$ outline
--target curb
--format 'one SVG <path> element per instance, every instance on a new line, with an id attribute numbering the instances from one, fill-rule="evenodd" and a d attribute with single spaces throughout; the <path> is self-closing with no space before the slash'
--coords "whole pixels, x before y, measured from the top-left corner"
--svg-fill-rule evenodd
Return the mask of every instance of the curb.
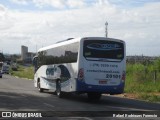
<path id="1" fill-rule="evenodd" d="M 34 79 L 22 78 L 17 76 L 13 76 L 13 77 L 21 79 L 29 80 L 33 80 Z M 12 76 L 12 75 L 11 74 L 11 76 Z"/>
<path id="2" fill-rule="evenodd" d="M 109 100 L 117 103 L 117 101 L 121 104 L 123 105 L 124 103 L 126 105 L 127 104 L 134 107 L 137 106 L 138 106 L 142 109 L 158 110 L 160 110 L 160 103 L 155 103 L 149 102 L 142 100 L 130 98 L 132 99 L 129 98 L 116 96 L 115 96 L 107 95 L 103 95 L 107 97 L 105 98 Z"/>

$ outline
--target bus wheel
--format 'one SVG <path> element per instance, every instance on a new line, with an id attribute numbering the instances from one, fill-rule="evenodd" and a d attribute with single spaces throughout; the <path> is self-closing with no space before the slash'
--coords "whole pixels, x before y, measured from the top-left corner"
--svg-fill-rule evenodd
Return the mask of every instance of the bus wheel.
<path id="1" fill-rule="evenodd" d="M 56 93 L 59 98 L 62 98 L 63 96 L 63 92 L 61 90 L 61 84 L 60 80 L 57 80 L 56 85 Z"/>
<path id="2" fill-rule="evenodd" d="M 88 99 L 91 100 L 96 100 L 96 101 L 100 100 L 101 96 L 101 93 L 91 92 L 89 93 L 88 94 Z"/>
<path id="3" fill-rule="evenodd" d="M 39 92 L 43 92 L 43 88 L 42 90 L 40 83 L 40 80 L 38 78 L 38 83 L 37 84 Z"/>

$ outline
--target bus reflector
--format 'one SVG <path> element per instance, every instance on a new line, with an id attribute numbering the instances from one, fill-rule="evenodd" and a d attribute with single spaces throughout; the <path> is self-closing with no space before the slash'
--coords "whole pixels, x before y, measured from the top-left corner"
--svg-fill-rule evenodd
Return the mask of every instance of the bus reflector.
<path id="1" fill-rule="evenodd" d="M 121 77 L 122 81 L 125 81 L 126 77 L 125 71 L 123 71 L 122 78 Z"/>
<path id="2" fill-rule="evenodd" d="M 81 68 L 78 73 L 78 78 L 79 80 L 83 80 L 84 78 L 84 72 L 83 68 Z"/>

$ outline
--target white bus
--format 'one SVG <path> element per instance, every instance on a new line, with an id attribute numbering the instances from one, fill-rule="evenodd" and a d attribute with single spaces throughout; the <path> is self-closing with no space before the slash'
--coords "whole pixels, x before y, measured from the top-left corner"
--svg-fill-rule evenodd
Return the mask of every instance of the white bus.
<path id="1" fill-rule="evenodd" d="M 83 37 L 85 38 L 70 39 L 64 40 L 47 47 L 42 48 L 38 50 L 38 56 L 34 57 L 33 62 L 35 66 L 34 86 L 38 88 L 41 93 L 44 89 L 56 91 L 55 92 L 59 97 L 63 96 L 65 92 L 73 92 L 81 94 L 82 93 L 87 93 L 89 99 L 100 99 L 102 93 L 111 94 L 119 94 L 123 93 L 124 89 L 126 69 L 126 51 L 125 42 L 121 40 L 111 38 L 97 37 Z"/>

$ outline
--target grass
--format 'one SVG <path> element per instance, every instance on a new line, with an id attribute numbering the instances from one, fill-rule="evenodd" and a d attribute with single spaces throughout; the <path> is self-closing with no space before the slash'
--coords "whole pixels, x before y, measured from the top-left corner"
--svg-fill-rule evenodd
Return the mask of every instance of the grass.
<path id="1" fill-rule="evenodd" d="M 31 67 L 21 66 L 23 65 L 18 65 L 18 70 L 16 71 L 10 70 L 11 75 L 21 77 L 19 78 L 24 78 L 33 79 L 34 77 L 34 71 L 32 65 Z"/>
<path id="2" fill-rule="evenodd" d="M 153 93 L 148 94 L 144 93 L 142 93 L 137 97 L 140 99 L 153 102 L 160 102 L 160 93 L 159 95 L 151 94 Z"/>
<path id="3" fill-rule="evenodd" d="M 153 102 L 160 102 L 160 74 L 159 69 L 158 69 L 154 66 L 156 66 L 153 62 L 153 64 L 146 65 L 140 64 L 127 64 L 126 80 L 125 91 L 126 94 L 133 94 L 139 99 L 140 99 Z M 154 76 L 155 74 L 155 69 L 156 71 L 156 81 Z"/>

